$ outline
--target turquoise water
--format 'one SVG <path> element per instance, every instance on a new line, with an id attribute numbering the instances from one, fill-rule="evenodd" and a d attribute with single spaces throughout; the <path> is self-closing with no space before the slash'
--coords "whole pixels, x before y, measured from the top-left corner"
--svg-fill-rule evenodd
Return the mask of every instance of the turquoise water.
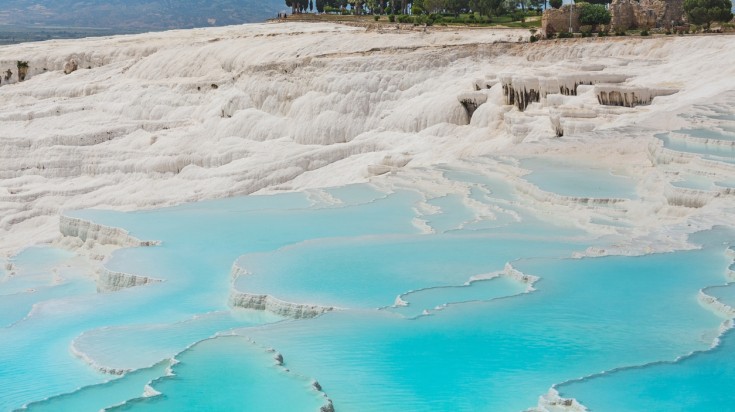
<path id="1" fill-rule="evenodd" d="M 95 288 L 88 278 L 67 267 L 67 262 L 75 256 L 69 252 L 47 247 L 33 247 L 27 249 L 12 260 L 13 268 L 0 282 L 0 327 L 7 327 L 24 319 L 31 311 L 35 303 L 71 296 L 94 292 Z"/>
<path id="2" fill-rule="evenodd" d="M 726 286 L 718 287 L 714 287 L 707 290 L 707 294 L 714 297 L 724 304 L 735 308 L 735 283 L 731 283 Z"/>
<path id="3" fill-rule="evenodd" d="M 627 198 L 632 199 L 636 198 L 635 182 L 630 178 L 614 174 L 609 170 L 582 165 L 572 164 L 538 158 L 521 159 L 520 166 L 532 172 L 523 178 L 545 191 L 556 193 L 564 196 L 588 198 Z"/>
<path id="4" fill-rule="evenodd" d="M 326 403 L 323 395 L 311 388 L 312 381 L 276 366 L 272 355 L 256 347 L 245 339 L 238 337 L 222 337 L 214 341 L 210 340 L 199 343 L 176 359 L 180 362 L 172 367 L 173 375 L 154 381 L 151 386 L 164 395 L 133 400 L 127 404 L 109 410 L 162 411 L 229 411 L 242 410 L 265 411 L 282 411 L 295 410 L 316 411 Z"/>
<path id="5" fill-rule="evenodd" d="M 122 377 L 103 383 L 89 386 L 69 394 L 60 395 L 49 399 L 29 404 L 25 409 L 33 412 L 82 411 L 86 410 L 95 411 L 121 404 L 129 400 L 142 396 L 148 383 L 166 374 L 166 370 L 173 363 L 169 361 L 162 361 L 156 365 L 131 372 Z"/>
<path id="6" fill-rule="evenodd" d="M 263 316 L 235 316 L 215 327 L 189 321 L 195 317 L 212 312 L 232 310 L 226 305 L 231 289 L 229 270 L 233 262 L 243 253 L 274 249 L 314 237 L 329 237 L 363 235 L 378 233 L 415 233 L 419 231 L 410 223 L 414 216 L 413 205 L 422 198 L 416 193 L 400 192 L 364 205 L 314 209 L 306 194 L 288 194 L 230 199 L 144 212 L 122 213 L 97 210 L 74 212 L 69 215 L 91 219 L 103 224 L 123 227 L 139 238 L 161 240 L 161 246 L 118 250 L 106 264 L 110 269 L 155 277 L 166 282 L 105 294 L 97 294 L 90 274 L 76 276 L 84 281 L 84 290 L 78 295 L 66 295 L 61 299 L 37 300 L 34 316 L 0 331 L 0 382 L 3 392 L 0 402 L 0 409 L 15 408 L 29 402 L 68 392 L 110 379 L 70 353 L 71 344 L 82 334 L 100 328 L 119 328 L 127 332 L 126 325 L 146 325 L 137 332 L 124 334 L 124 339 L 141 346 L 126 347 L 116 342 L 120 335 L 97 333 L 90 336 L 108 337 L 85 349 L 87 355 L 107 361 L 113 357 L 116 364 L 99 366 L 128 369 L 154 361 L 150 356 L 138 356 L 142 347 L 161 355 L 175 353 L 219 330 L 274 321 Z M 20 275 L 2 284 L 13 293 L 44 281 L 53 275 L 44 271 L 39 281 L 31 267 L 28 278 Z M 170 333 L 148 334 L 145 329 L 186 322 L 195 330 L 189 334 Z M 52 265 L 55 257 L 26 257 L 22 254 L 16 258 L 18 267 L 23 267 L 24 260 Z M 12 322 L 25 313 L 24 309 L 7 318 Z M 120 352 L 109 352 L 106 348 L 127 349 Z M 26 253 L 37 253 L 32 248 Z"/>
<path id="7" fill-rule="evenodd" d="M 527 290 L 528 284 L 505 276 L 500 276 L 490 279 L 480 280 L 459 286 L 446 286 L 427 288 L 409 292 L 400 297 L 407 305 L 402 305 L 387 307 L 386 310 L 408 317 L 415 317 L 432 314 L 451 305 L 461 304 L 476 301 L 489 301 L 497 298 L 513 296 L 523 293 Z"/>
<path id="8" fill-rule="evenodd" d="M 427 222 L 437 233 L 442 233 L 463 228 L 469 223 L 477 220 L 476 214 L 464 204 L 462 197 L 458 195 L 451 194 L 449 195 L 428 200 L 427 203 L 439 209 L 435 214 L 426 216 Z"/>
<path id="9" fill-rule="evenodd" d="M 289 366 L 298 371 L 319 371 L 319 381 L 341 410 L 522 410 L 536 404 L 536 399 L 555 382 L 625 365 L 636 365 L 663 359 L 673 359 L 686 352 L 709 348 L 722 320 L 700 307 L 695 296 L 702 285 L 722 283 L 729 260 L 724 257 L 722 246 L 712 245 L 702 250 L 631 258 L 620 257 L 574 260 L 534 260 L 517 262 L 517 267 L 527 273 L 541 276 L 536 292 L 511 298 L 452 305 L 434 315 L 411 320 L 368 312 L 347 312 L 331 313 L 311 321 L 294 324 L 280 324 L 256 330 L 243 329 L 239 333 L 278 348 L 290 360 Z M 345 375 L 360 378 L 344 380 Z"/>
<path id="10" fill-rule="evenodd" d="M 707 352 L 699 353 L 675 363 L 661 363 L 641 368 L 626 369 L 581 382 L 576 382 L 564 385 L 560 389 L 562 394 L 576 397 L 593 411 L 652 411 L 656 410 L 677 411 L 734 411 L 732 390 L 735 385 L 735 335 L 731 329 L 723 338 L 721 346 Z"/>
<path id="11" fill-rule="evenodd" d="M 536 256 L 569 256 L 576 245 L 525 238 L 512 239 L 487 235 L 455 235 L 366 238 L 362 239 L 310 242 L 271 253 L 243 256 L 237 263 L 251 274 L 239 277 L 235 284 L 235 289 L 257 293 L 269 293 L 290 302 L 349 308 L 377 308 L 393 304 L 396 296 L 418 288 L 458 286 L 468 281 L 472 276 L 502 270 L 506 263 L 532 254 Z"/>
<path id="12" fill-rule="evenodd" d="M 569 258 L 591 246 L 605 247 L 619 239 L 600 239 L 554 216 L 537 213 L 497 172 L 478 173 L 444 167 L 441 176 L 462 189 L 437 198 L 409 188 L 390 191 L 367 185 L 204 202 L 157 210 L 127 213 L 98 210 L 74 211 L 70 215 L 125 229 L 138 238 L 162 241 L 159 246 L 116 250 L 105 265 L 112 270 L 153 277 L 163 282 L 107 293 L 97 293 L 93 268 L 83 265 L 70 253 L 51 248 L 30 248 L 12 259 L 14 274 L 0 281 L 0 354 L 0 410 L 11 410 L 27 404 L 30 410 L 97 410 L 117 405 L 116 410 L 318 410 L 330 398 L 339 411 L 457 410 L 518 411 L 531 407 L 552 385 L 611 369 L 665 361 L 710 347 L 723 320 L 697 303 L 699 289 L 725 284 L 725 271 L 734 263 L 724 252 L 735 237 L 729 229 L 717 228 L 691 238 L 701 249 L 635 257 Z M 271 295 L 287 302 L 335 306 L 340 309 L 313 319 L 291 320 L 268 312 L 231 308 L 227 299 L 235 290 Z M 610 186 L 576 187 L 588 196 L 633 196 L 635 188 L 627 179 L 602 170 L 584 179 L 610 179 Z M 424 219 L 436 232 L 423 235 L 413 220 Z M 725 303 L 733 297 L 729 287 L 712 288 Z M 483 279 L 510 266 L 523 273 Z M 519 277 L 523 274 L 538 276 L 534 292 Z M 615 411 L 613 402 L 599 395 L 597 406 Z M 285 357 L 282 368 L 266 348 L 274 348 Z M 231 270 L 234 263 L 248 272 L 233 279 Z M 437 208 L 439 213 L 423 214 L 423 201 Z M 128 372 L 121 376 L 102 373 L 98 368 Z M 598 225 L 618 223 L 611 217 L 595 220 Z M 552 182 L 543 190 L 562 189 L 566 184 Z M 325 392 L 314 390 L 312 380 L 317 379 Z M 399 296 L 408 306 L 393 306 Z M 658 376 L 675 384 L 663 370 Z M 595 379 L 583 382 L 596 388 Z"/>

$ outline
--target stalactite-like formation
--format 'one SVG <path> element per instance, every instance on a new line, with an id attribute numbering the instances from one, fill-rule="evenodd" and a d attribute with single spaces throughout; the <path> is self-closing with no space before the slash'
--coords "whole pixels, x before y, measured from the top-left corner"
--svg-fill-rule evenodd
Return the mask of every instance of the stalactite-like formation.
<path id="1" fill-rule="evenodd" d="M 471 93 L 464 93 L 458 96 L 458 101 L 462 104 L 466 111 L 468 116 L 468 122 L 470 121 L 476 109 L 487 101 L 487 94 L 480 92 L 473 92 Z"/>
<path id="2" fill-rule="evenodd" d="M 665 96 L 673 94 L 678 90 L 670 89 L 653 89 L 642 87 L 628 87 L 608 85 L 599 85 L 595 87 L 595 91 L 598 101 L 601 105 L 612 106 L 634 107 L 641 105 L 649 105 L 656 96 Z"/>

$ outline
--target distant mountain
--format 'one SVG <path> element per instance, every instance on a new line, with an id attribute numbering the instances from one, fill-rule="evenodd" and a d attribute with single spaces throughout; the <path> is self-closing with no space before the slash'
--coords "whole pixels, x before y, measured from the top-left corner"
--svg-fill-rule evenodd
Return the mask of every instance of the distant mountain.
<path id="1" fill-rule="evenodd" d="M 284 0 L 4 0 L 0 10 L 0 25 L 27 26 L 54 26 L 100 28 L 118 31 L 141 31 L 228 25 L 262 21 L 269 18 L 275 17 L 277 13 L 286 9 Z"/>

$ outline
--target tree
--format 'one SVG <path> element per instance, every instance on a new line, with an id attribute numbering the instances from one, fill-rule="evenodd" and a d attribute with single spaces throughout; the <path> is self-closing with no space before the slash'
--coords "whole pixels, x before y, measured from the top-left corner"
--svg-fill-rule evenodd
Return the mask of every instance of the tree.
<path id="1" fill-rule="evenodd" d="M 690 22 L 696 24 L 704 24 L 708 30 L 712 22 L 727 22 L 733 18 L 731 0 L 685 0 L 683 6 Z"/>
<path id="2" fill-rule="evenodd" d="M 409 0 L 401 0 L 402 12 L 402 14 L 409 14 Z"/>
<path id="3" fill-rule="evenodd" d="M 473 12 L 477 12 L 481 14 L 490 17 L 494 15 L 497 16 L 501 16 L 507 12 L 506 5 L 507 4 L 506 0 L 470 0 L 469 5 Z"/>
<path id="4" fill-rule="evenodd" d="M 561 0 L 549 0 L 549 3 L 552 8 L 557 9 L 561 8 L 563 1 Z"/>
<path id="5" fill-rule="evenodd" d="M 379 14 L 381 13 L 380 8 L 380 4 L 378 0 L 366 0 L 365 5 L 371 14 Z"/>
<path id="6" fill-rule="evenodd" d="M 544 6 L 544 0 L 530 0 L 529 2 L 530 6 L 536 8 L 537 10 L 541 10 L 542 6 Z"/>
<path id="7" fill-rule="evenodd" d="M 445 6 L 447 10 L 457 16 L 462 12 L 469 10 L 469 0 L 447 0 Z"/>
<path id="8" fill-rule="evenodd" d="M 440 12 L 444 9 L 446 2 L 445 0 L 423 0 L 423 6 L 425 11 L 430 14 L 432 13 L 436 13 Z"/>
<path id="9" fill-rule="evenodd" d="M 324 5 L 324 0 L 316 0 L 315 4 L 316 8 L 319 13 L 323 13 L 325 4 Z"/>
<path id="10" fill-rule="evenodd" d="M 286 5 L 292 9 L 292 14 L 300 13 L 304 11 L 308 6 L 308 0 L 285 0 Z"/>
<path id="11" fill-rule="evenodd" d="M 598 4 L 584 4 L 580 9 L 579 20 L 581 24 L 595 26 L 602 24 L 609 24 L 611 20 L 611 15 L 604 5 Z"/>
<path id="12" fill-rule="evenodd" d="M 423 0 L 413 0 L 411 3 L 411 14 L 415 15 L 419 15 L 425 13 L 424 2 Z"/>

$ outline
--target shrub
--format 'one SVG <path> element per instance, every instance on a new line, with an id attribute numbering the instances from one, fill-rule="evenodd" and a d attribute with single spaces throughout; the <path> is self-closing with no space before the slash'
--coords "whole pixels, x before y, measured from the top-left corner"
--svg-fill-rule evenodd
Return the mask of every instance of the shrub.
<path id="1" fill-rule="evenodd" d="M 409 23 L 410 17 L 411 16 L 405 15 L 401 15 L 398 17 L 398 21 L 401 23 Z"/>
<path id="2" fill-rule="evenodd" d="M 640 32 L 641 37 L 642 36 L 649 36 L 650 34 L 648 30 L 645 29 Z"/>
<path id="3" fill-rule="evenodd" d="M 444 16 L 443 16 L 440 14 L 431 14 L 429 17 L 430 20 L 433 20 L 434 23 L 440 23 L 444 21 Z"/>
<path id="4" fill-rule="evenodd" d="M 573 34 L 565 31 L 563 32 L 559 32 L 558 34 L 558 38 L 573 38 Z"/>
<path id="5" fill-rule="evenodd" d="M 395 23 L 395 15 L 393 14 L 391 14 L 387 17 L 389 18 L 389 22 L 393 23 L 394 21 Z"/>
<path id="6" fill-rule="evenodd" d="M 563 0 L 549 0 L 549 5 L 555 9 L 560 9 L 563 3 Z"/>
<path id="7" fill-rule="evenodd" d="M 609 24 L 611 20 L 611 16 L 609 12 L 604 5 L 598 4 L 587 4 L 581 8 L 579 19 L 581 24 L 594 26 L 602 24 Z"/>
<path id="8" fill-rule="evenodd" d="M 712 22 L 725 22 L 729 21 L 734 17 L 731 11 L 732 7 L 732 0 L 685 0 L 683 6 L 688 18 L 691 23 L 703 25 L 708 29 Z"/>
<path id="9" fill-rule="evenodd" d="M 538 41 L 538 39 L 535 35 L 531 35 L 529 40 L 532 44 L 533 43 Z"/>

